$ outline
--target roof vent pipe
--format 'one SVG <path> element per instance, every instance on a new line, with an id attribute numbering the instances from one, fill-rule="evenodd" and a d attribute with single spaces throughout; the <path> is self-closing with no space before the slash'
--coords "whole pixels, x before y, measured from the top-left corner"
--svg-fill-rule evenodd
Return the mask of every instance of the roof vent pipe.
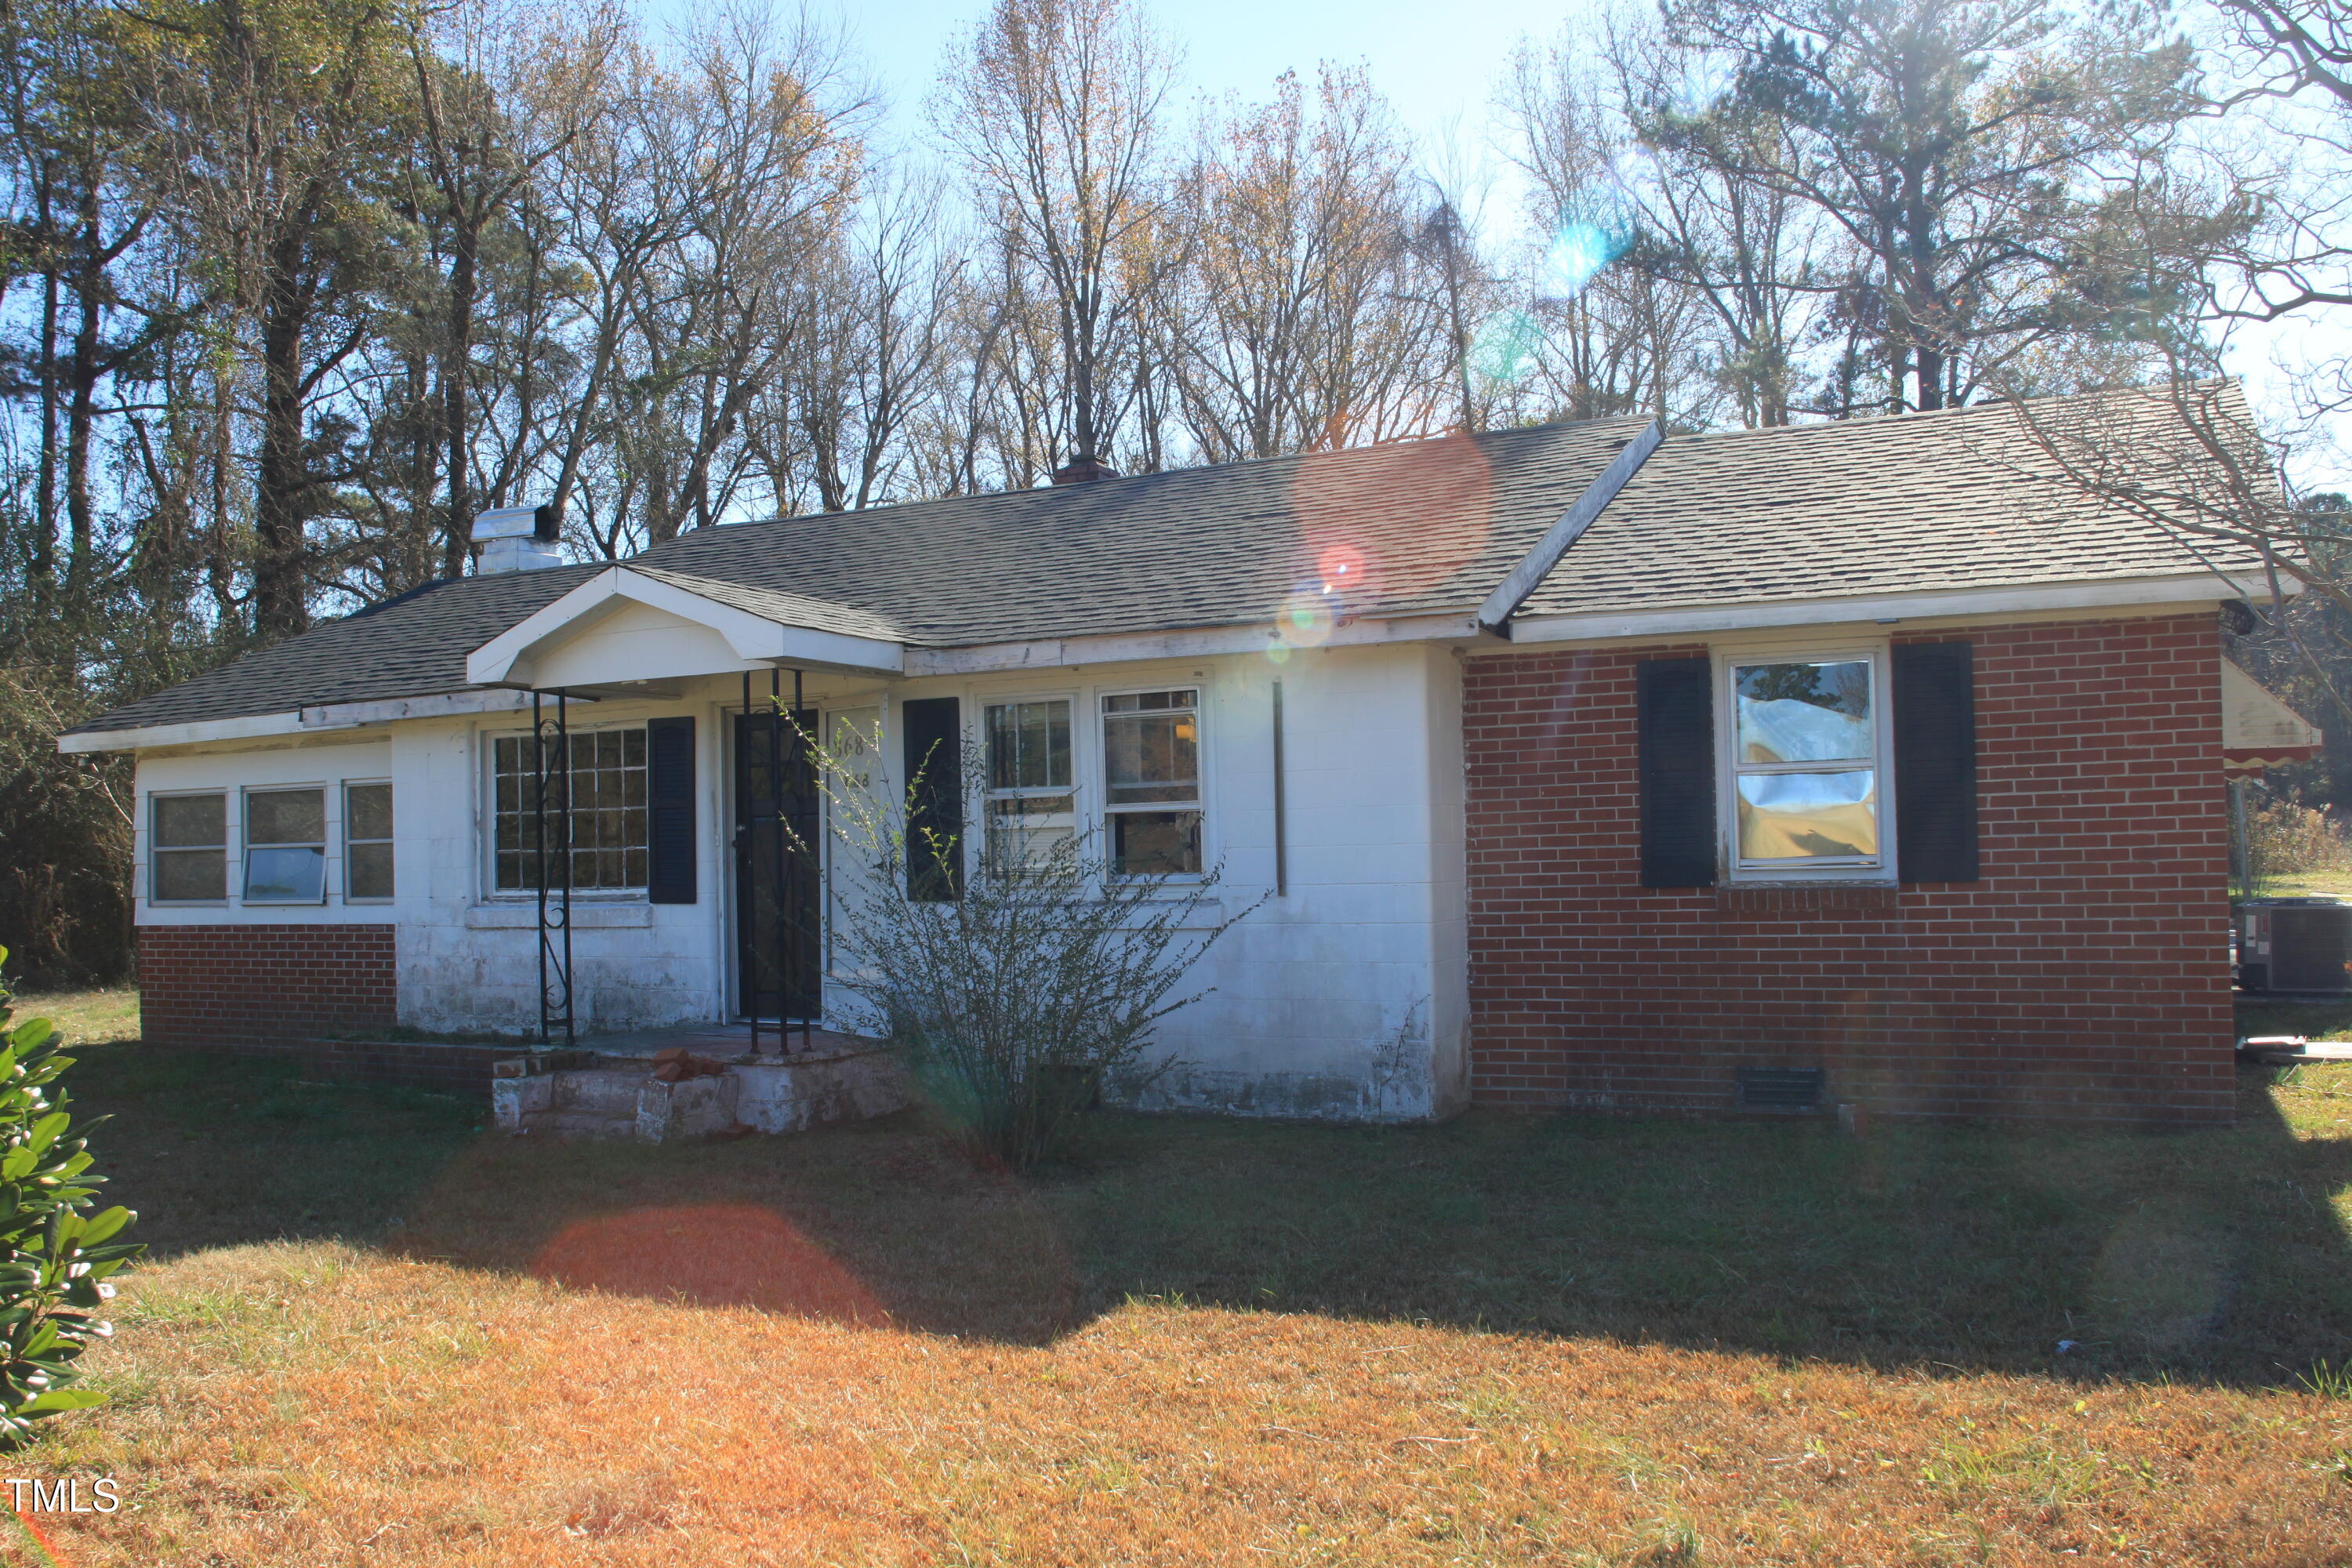
<path id="1" fill-rule="evenodd" d="M 1090 454 L 1073 455 L 1068 463 L 1052 473 L 1051 481 L 1054 486 L 1059 486 L 1119 478 L 1118 471 Z"/>
<path id="2" fill-rule="evenodd" d="M 530 570 L 561 565 L 560 539 L 561 509 L 554 504 L 492 509 L 478 513 L 471 529 L 471 541 L 480 547 L 476 574 L 479 574 Z"/>

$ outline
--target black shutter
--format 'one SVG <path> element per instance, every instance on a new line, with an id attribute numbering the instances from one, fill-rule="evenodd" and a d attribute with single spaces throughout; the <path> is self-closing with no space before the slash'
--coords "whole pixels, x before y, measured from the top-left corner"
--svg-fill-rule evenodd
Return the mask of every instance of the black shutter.
<path id="1" fill-rule="evenodd" d="M 690 717 L 650 719 L 646 723 L 648 901 L 658 904 L 691 904 L 697 901 L 697 849 L 695 829 L 695 721 Z"/>
<path id="2" fill-rule="evenodd" d="M 1899 645 L 1893 649 L 1892 717 L 1895 735 L 1895 800 L 1898 877 L 1904 881 L 1974 881 L 1980 877 L 1978 842 L 1976 747 L 1973 699 L 1973 648 L 1968 641 Z"/>
<path id="3" fill-rule="evenodd" d="M 1685 888 L 1712 886 L 1717 882 L 1716 753 L 1711 700 L 1712 661 L 1706 658 L 1644 661 L 1637 666 L 1637 718 L 1642 884 L 1648 887 Z"/>
<path id="4" fill-rule="evenodd" d="M 919 901 L 943 901 L 960 898 L 962 888 L 962 756 L 959 699 L 952 697 L 906 700 L 903 705 L 905 776 L 908 785 L 908 897 Z"/>

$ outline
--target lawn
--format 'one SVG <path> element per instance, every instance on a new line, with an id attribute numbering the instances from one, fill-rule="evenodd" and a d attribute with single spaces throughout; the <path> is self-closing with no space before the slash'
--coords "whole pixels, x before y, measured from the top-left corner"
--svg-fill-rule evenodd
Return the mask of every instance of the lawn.
<path id="1" fill-rule="evenodd" d="M 1379 1131 L 1108 1117 L 1077 1163 L 1031 1180 L 972 1174 L 907 1118 L 812 1135 L 673 1148 L 536 1143 L 480 1132 L 475 1108 L 441 1098 L 301 1084 L 278 1064 L 170 1056 L 122 1042 L 90 1049 L 76 1071 L 85 1108 L 114 1115 L 95 1143 L 157 1256 L 124 1291 L 117 1338 L 92 1356 L 113 1405 L 67 1419 L 10 1473 L 121 1477 L 131 1508 L 39 1522 L 64 1563 L 2081 1563 L 2339 1564 L 2352 1560 L 2352 1384 L 2318 1370 L 2352 1352 L 2352 1068 L 2246 1075 L 2237 1129 L 2169 1136 L 1880 1126 L 1855 1139 L 1820 1126 L 1470 1116 L 1441 1128 Z M 42 1006 L 98 1037 L 120 1001 Z"/>

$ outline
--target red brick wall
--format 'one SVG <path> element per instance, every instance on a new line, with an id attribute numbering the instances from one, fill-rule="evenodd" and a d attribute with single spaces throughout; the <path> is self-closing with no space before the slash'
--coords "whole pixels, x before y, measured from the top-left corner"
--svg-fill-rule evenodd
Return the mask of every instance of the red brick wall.
<path id="1" fill-rule="evenodd" d="M 1520 654 L 1469 660 L 1466 687 L 1473 1099 L 1512 1106 L 1730 1111 L 1741 1066 L 1826 1068 L 1829 1099 L 1893 1114 L 2188 1122 L 2227 1121 L 2233 1091 L 2218 632 L 2210 614 L 2156 618 L 2011 625 L 1894 639 L 1975 643 L 1981 881 L 1885 888 L 1648 889 L 1638 885 L 1633 667 L 1640 659 L 1701 653 L 1700 647 Z"/>
<path id="2" fill-rule="evenodd" d="M 391 924 L 252 924 L 141 926 L 139 950 L 142 1036 L 151 1044 L 215 1049 L 242 1049 L 334 1030 L 392 1025 L 396 1022 L 395 927 Z"/>

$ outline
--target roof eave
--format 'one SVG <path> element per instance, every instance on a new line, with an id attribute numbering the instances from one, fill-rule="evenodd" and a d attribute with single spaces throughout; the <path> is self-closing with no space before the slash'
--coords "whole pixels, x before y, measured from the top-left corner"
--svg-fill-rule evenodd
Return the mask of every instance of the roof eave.
<path id="1" fill-rule="evenodd" d="M 1522 615 L 1512 622 L 1511 637 L 1516 643 L 1591 642 L 1803 626 L 1904 621 L 1955 616 L 2219 603 L 2245 596 L 2244 585 L 2217 573 L 2201 570 L 2191 573 L 1994 587 L 1928 590 L 1847 596 L 1558 614 Z"/>

